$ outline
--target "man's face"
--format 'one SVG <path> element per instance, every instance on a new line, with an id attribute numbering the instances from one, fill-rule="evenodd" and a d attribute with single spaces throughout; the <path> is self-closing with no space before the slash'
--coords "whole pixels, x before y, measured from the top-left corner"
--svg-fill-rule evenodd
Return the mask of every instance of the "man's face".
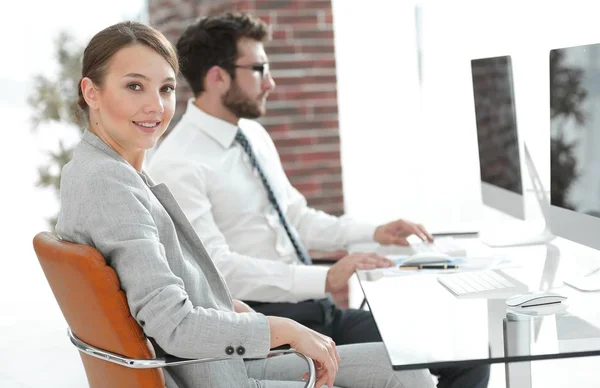
<path id="1" fill-rule="evenodd" d="M 238 51 L 240 55 L 235 63 L 236 67 L 234 70 L 235 76 L 228 91 L 222 97 L 222 103 L 228 109 L 238 118 L 257 119 L 266 113 L 266 100 L 269 94 L 275 87 L 275 83 L 272 78 L 268 66 L 268 60 L 262 43 L 248 38 L 243 38 L 238 43 Z M 261 66 L 263 71 L 260 70 Z"/>

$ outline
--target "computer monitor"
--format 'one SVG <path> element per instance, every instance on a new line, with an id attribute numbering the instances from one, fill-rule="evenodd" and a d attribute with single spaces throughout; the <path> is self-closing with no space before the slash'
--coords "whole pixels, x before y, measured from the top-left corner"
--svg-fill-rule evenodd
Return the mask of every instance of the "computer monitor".
<path id="1" fill-rule="evenodd" d="M 471 67 L 480 169 L 482 201 L 487 205 L 520 219 L 525 219 L 525 211 L 517 126 L 512 74 L 511 56 L 499 56 L 471 60 Z"/>
<path id="2" fill-rule="evenodd" d="M 600 43 L 580 46 L 554 49 L 550 51 L 550 84 L 551 186 L 550 226 L 554 234 L 596 249 L 600 249 L 600 85 Z"/>

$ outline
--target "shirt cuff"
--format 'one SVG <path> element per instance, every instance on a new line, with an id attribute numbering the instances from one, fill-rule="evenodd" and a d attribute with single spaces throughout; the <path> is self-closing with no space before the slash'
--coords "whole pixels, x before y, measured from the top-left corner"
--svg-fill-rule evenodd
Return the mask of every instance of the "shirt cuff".
<path id="1" fill-rule="evenodd" d="M 311 299 L 317 299 L 326 297 L 325 287 L 327 275 L 329 267 L 325 266 L 311 265 L 295 265 L 293 268 L 292 288 L 291 293 L 300 301 Z"/>
<path id="2" fill-rule="evenodd" d="M 365 224 L 362 223 L 353 225 L 347 229 L 346 234 L 346 243 L 347 245 L 359 243 L 374 242 L 374 237 L 375 231 L 378 226 L 379 225 Z"/>

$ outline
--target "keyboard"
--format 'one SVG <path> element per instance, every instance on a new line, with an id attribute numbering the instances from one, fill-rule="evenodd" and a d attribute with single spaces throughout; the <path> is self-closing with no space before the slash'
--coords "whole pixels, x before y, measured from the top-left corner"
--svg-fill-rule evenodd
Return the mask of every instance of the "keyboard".
<path id="1" fill-rule="evenodd" d="M 467 253 L 465 247 L 461 246 L 454 238 L 448 237 L 443 238 L 439 238 L 435 239 L 433 243 L 421 242 L 410 244 L 414 254 L 415 253 L 431 253 L 429 252 L 441 253 L 456 257 L 464 257 Z"/>
<path id="2" fill-rule="evenodd" d="M 474 271 L 460 272 L 438 276 L 438 282 L 458 298 L 472 298 L 483 297 L 498 294 L 503 294 L 518 293 L 527 291 L 527 286 L 505 274 L 499 270 L 484 270 L 482 271 Z"/>

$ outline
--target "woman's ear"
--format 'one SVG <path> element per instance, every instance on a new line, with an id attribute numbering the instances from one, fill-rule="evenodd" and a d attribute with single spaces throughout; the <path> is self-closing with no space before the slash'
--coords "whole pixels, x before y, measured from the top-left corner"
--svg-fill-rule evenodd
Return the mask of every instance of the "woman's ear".
<path id="1" fill-rule="evenodd" d="M 98 109 L 98 96 L 99 98 L 98 90 L 92 80 L 88 77 L 84 77 L 81 81 L 80 85 L 83 97 L 88 105 L 91 109 Z"/>

